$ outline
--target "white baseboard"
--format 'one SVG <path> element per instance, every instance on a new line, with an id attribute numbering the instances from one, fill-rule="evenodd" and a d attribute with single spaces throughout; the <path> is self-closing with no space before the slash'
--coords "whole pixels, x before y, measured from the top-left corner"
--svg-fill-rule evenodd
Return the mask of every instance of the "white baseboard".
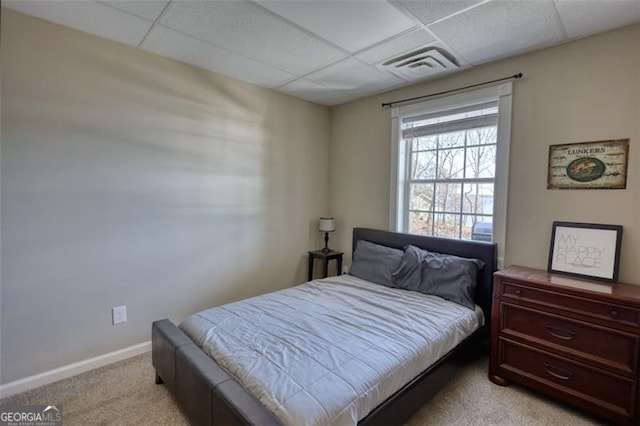
<path id="1" fill-rule="evenodd" d="M 0 385 L 0 398 L 5 398 L 15 394 L 30 390 L 59 380 L 71 377 L 90 370 L 94 369 L 147 352 L 151 350 L 151 341 L 147 341 L 136 345 L 95 357 L 61 367 L 15 381 Z"/>

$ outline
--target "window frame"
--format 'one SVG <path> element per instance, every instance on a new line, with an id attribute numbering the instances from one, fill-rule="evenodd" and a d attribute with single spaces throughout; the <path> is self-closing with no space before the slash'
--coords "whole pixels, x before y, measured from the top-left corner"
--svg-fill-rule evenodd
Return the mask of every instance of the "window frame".
<path id="1" fill-rule="evenodd" d="M 409 229 L 405 220 L 404 207 L 407 203 L 409 187 L 407 180 L 409 163 L 410 159 L 406 151 L 406 144 L 400 143 L 402 136 L 401 122 L 403 118 L 425 114 L 444 113 L 449 110 L 486 103 L 492 101 L 498 101 L 498 114 L 496 144 L 496 166 L 494 182 L 493 239 L 498 245 L 498 267 L 503 268 L 505 249 L 507 218 L 509 161 L 511 130 L 512 98 L 513 82 L 508 82 L 502 84 L 460 93 L 453 95 L 440 97 L 421 102 L 392 108 L 391 113 L 392 124 L 391 155 L 389 229 L 394 231 L 405 232 Z"/>

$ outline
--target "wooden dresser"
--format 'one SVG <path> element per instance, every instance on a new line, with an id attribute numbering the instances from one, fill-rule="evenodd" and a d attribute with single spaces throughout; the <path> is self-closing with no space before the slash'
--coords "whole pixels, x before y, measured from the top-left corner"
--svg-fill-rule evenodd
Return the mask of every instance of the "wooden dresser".
<path id="1" fill-rule="evenodd" d="M 640 424 L 639 402 L 640 286 L 619 283 L 611 284 L 584 279 L 579 279 L 535 269 L 514 266 L 495 273 L 491 331 L 492 335 L 489 377 L 492 382 L 503 386 L 515 382 L 558 399 L 619 424 Z"/>

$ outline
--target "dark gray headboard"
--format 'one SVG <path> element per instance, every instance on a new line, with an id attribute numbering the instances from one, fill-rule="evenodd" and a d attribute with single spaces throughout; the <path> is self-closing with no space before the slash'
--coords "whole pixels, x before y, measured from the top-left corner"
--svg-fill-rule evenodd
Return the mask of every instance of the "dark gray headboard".
<path id="1" fill-rule="evenodd" d="M 353 228 L 353 249 L 354 251 L 358 240 L 364 240 L 389 247 L 401 249 L 408 245 L 413 245 L 426 250 L 468 258 L 473 258 L 481 260 L 485 263 L 485 267 L 479 273 L 476 291 L 476 302 L 484 312 L 486 325 L 490 324 L 491 309 L 493 288 L 493 274 L 497 269 L 497 245 L 493 243 L 477 241 L 462 240 L 393 232 L 363 228 Z"/>

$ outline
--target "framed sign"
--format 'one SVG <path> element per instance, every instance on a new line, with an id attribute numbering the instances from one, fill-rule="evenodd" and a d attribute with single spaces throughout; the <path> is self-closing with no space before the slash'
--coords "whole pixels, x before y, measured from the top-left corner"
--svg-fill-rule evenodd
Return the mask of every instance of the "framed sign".
<path id="1" fill-rule="evenodd" d="M 553 222 L 552 233 L 548 264 L 548 271 L 613 282 L 618 280 L 619 260 L 622 232 L 622 225 L 610 225 L 564 222 Z"/>
<path id="2" fill-rule="evenodd" d="M 602 141 L 555 145 L 549 146 L 549 157 L 547 189 L 626 189 L 629 139 L 619 139 Z"/>

